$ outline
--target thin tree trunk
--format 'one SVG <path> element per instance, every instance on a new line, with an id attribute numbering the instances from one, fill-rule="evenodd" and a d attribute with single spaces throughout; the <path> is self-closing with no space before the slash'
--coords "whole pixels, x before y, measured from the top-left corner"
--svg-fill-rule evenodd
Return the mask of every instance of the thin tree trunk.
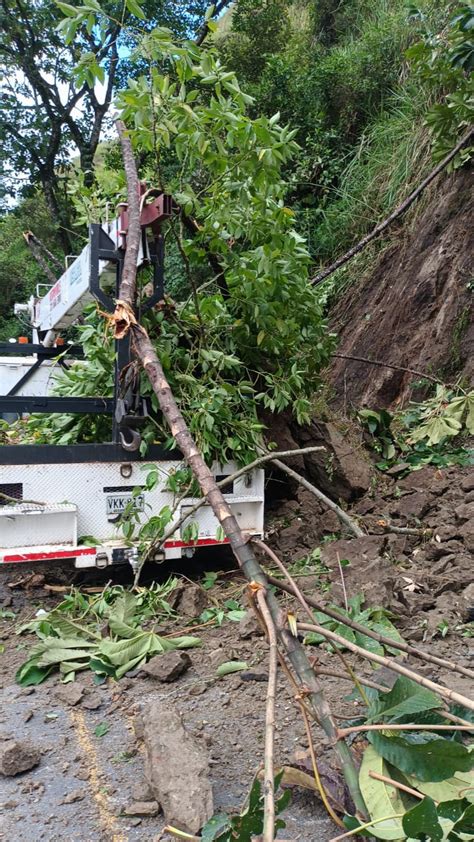
<path id="1" fill-rule="evenodd" d="M 242 533 L 237 521 L 191 435 L 165 376 L 159 359 L 145 329 L 137 323 L 134 313 L 134 306 L 136 294 L 136 265 L 141 232 L 139 214 L 139 181 L 131 144 L 122 121 L 117 121 L 117 128 L 121 142 L 127 181 L 129 208 L 129 227 L 120 296 L 113 319 L 116 324 L 116 334 L 122 336 L 129 332 L 135 354 L 148 376 L 162 413 L 179 448 L 191 469 L 228 539 L 235 556 L 248 581 L 260 583 L 267 591 L 268 584 L 265 576 L 255 557 L 249 538 Z M 282 611 L 274 595 L 268 590 L 267 603 L 280 640 L 297 675 L 316 711 L 322 727 L 339 756 L 342 770 L 358 814 L 365 816 L 367 811 L 359 786 L 357 769 L 349 747 L 343 740 L 338 740 L 337 727 L 323 693 L 322 686 L 316 677 L 302 645 L 283 625 Z"/>

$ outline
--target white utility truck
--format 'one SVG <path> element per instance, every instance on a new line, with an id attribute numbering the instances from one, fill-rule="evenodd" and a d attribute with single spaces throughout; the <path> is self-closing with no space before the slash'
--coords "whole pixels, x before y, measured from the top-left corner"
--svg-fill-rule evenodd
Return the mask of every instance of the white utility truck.
<path id="1" fill-rule="evenodd" d="M 9 419 L 32 413 L 106 413 L 112 416 L 112 442 L 65 445 L 35 445 L 5 444 L 0 447 L 0 564 L 66 559 L 74 560 L 76 567 L 101 567 L 126 562 L 138 564 L 137 549 L 124 539 L 119 521 L 132 499 L 145 519 L 167 505 L 174 509 L 175 497 L 166 487 L 170 475 L 184 464 L 180 454 L 152 444 L 143 458 L 140 452 L 140 428 L 151 409 L 138 391 L 138 380 L 124 376 L 131 358 L 128 339 L 116 341 L 114 397 L 57 397 L 51 394 L 52 366 L 65 365 L 83 350 L 74 346 L 57 345 L 60 332 L 74 324 L 88 303 L 97 299 L 102 309 L 112 313 L 120 284 L 128 222 L 126 205 L 121 205 L 119 217 L 109 224 L 91 226 L 89 244 L 44 295 L 33 296 L 27 304 L 16 306 L 16 312 L 26 313 L 31 326 L 32 343 L 0 343 L 0 418 Z M 153 270 L 152 294 L 141 305 L 142 313 L 164 298 L 162 223 L 173 213 L 172 198 L 157 191 L 146 191 L 142 184 L 142 239 L 137 268 L 151 266 Z M 264 471 L 255 470 L 237 479 L 224 493 L 244 533 L 263 534 Z M 170 559 L 192 554 L 197 547 L 219 545 L 218 523 L 211 509 L 204 504 L 164 545 L 156 555 L 156 560 Z M 174 511 L 174 523 L 184 517 L 197 501 L 196 497 L 183 498 Z M 161 478 L 152 490 L 147 489 L 146 476 L 151 462 Z M 218 480 L 235 472 L 235 464 L 213 466 Z M 191 522 L 197 524 L 195 541 L 186 540 L 185 528 Z"/>

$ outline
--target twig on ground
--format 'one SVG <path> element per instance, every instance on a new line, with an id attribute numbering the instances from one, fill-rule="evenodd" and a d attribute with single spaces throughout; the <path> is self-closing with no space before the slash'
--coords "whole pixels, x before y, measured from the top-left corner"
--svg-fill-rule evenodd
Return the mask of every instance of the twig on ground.
<path id="1" fill-rule="evenodd" d="M 346 612 L 349 612 L 349 609 L 347 595 L 343 570 L 340 559 L 339 552 L 337 552 L 336 556 L 342 587 L 344 601 L 344 605 Z"/>
<path id="2" fill-rule="evenodd" d="M 394 660 L 367 650 L 348 640 L 342 636 L 323 627 L 316 624 L 298 623 L 299 628 L 308 631 L 315 632 L 330 641 L 337 644 L 342 645 L 354 653 L 369 661 L 380 664 L 398 673 L 431 690 L 440 696 L 454 702 L 458 703 L 471 710 L 474 710 L 474 701 L 463 695 L 445 687 L 399 664 Z"/>
<path id="3" fill-rule="evenodd" d="M 431 534 L 432 536 L 434 530 L 430 528 L 403 527 L 397 526 L 382 518 L 376 522 L 376 525 L 384 529 L 385 532 L 397 534 L 419 536 L 427 539 Z"/>
<path id="4" fill-rule="evenodd" d="M 390 723 L 369 724 L 339 729 L 339 733 L 342 739 L 352 733 L 389 730 L 392 731 L 416 730 L 441 731 L 474 731 L 474 725 L 451 725 L 419 724 L 397 724 L 389 722 Z"/>
<path id="5" fill-rule="evenodd" d="M 382 644 L 402 651 L 426 662 L 432 663 L 450 670 L 464 675 L 470 678 L 474 678 L 474 672 L 452 661 L 429 654 L 403 641 L 398 641 L 374 631 L 356 621 L 344 616 L 341 612 L 327 606 L 310 596 L 305 596 L 306 601 L 310 606 L 343 624 L 377 641 Z M 267 577 L 270 584 L 295 596 L 296 595 L 292 587 L 284 582 L 270 575 Z"/>
<path id="6" fill-rule="evenodd" d="M 319 675 L 325 675 L 331 677 L 339 678 L 345 680 L 352 680 L 352 678 L 343 672 L 322 668 L 316 663 L 313 667 L 316 674 Z M 357 679 L 360 684 L 376 690 L 379 692 L 389 692 L 390 688 L 384 686 L 372 681 L 369 679 L 362 678 L 358 675 Z"/>
<path id="7" fill-rule="evenodd" d="M 382 817 L 366 822 L 351 830 L 345 833 L 332 838 L 329 842 L 339 842 L 344 839 L 348 838 L 357 834 L 366 829 L 386 821 L 401 818 L 406 814 L 402 813 L 400 814 L 392 814 Z"/>
<path id="8" fill-rule="evenodd" d="M 275 712 L 277 669 L 278 653 L 276 632 L 272 617 L 268 608 L 264 589 L 259 585 L 256 594 L 257 603 L 265 624 L 269 643 L 269 672 L 266 705 L 265 732 L 264 779 L 264 819 L 263 842 L 273 842 L 275 830 L 274 774 L 274 746 Z"/>
<path id="9" fill-rule="evenodd" d="M 259 539 L 253 539 L 255 544 L 259 547 L 271 558 L 288 580 L 294 591 L 295 595 L 311 621 L 314 621 L 314 616 L 304 596 L 289 572 L 276 554 L 271 549 L 267 544 Z M 358 690 L 367 705 L 368 703 L 367 697 L 352 668 L 348 663 L 340 651 L 336 647 L 335 653 L 339 658 Z"/>
<path id="10" fill-rule="evenodd" d="M 425 796 L 416 790 L 401 783 L 389 777 L 370 770 L 368 775 L 373 779 L 381 781 L 390 785 L 415 797 L 422 800 Z"/>
<path id="11" fill-rule="evenodd" d="M 457 716 L 444 708 L 437 711 L 439 715 L 457 724 L 465 726 L 474 731 L 474 725 L 466 720 L 458 716 Z M 326 675 L 332 677 L 339 678 L 347 681 L 350 680 L 349 676 L 344 673 L 320 667 L 318 664 L 313 662 L 313 667 L 316 675 Z M 379 692 L 386 693 L 390 692 L 391 688 L 377 683 L 369 679 L 358 677 L 358 680 L 361 685 L 369 687 Z"/>

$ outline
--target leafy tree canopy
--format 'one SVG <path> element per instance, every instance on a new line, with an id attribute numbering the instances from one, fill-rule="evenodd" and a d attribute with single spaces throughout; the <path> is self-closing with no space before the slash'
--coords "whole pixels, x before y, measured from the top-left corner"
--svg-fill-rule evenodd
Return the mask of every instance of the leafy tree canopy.
<path id="1" fill-rule="evenodd" d="M 319 382 L 319 372 L 328 359 L 333 342 L 324 323 L 314 289 L 308 284 L 309 255 L 303 238 L 295 231 L 293 213 L 285 204 L 286 185 L 280 171 L 297 149 L 291 129 L 279 123 L 279 115 L 252 118 L 247 114 L 253 100 L 242 91 L 234 73 L 225 69 L 215 48 L 200 48 L 190 41 L 176 41 L 168 29 L 160 27 L 138 36 L 133 58 L 147 71 L 131 80 L 117 98 L 138 156 L 144 163 L 141 173 L 174 197 L 180 208 L 168 227 L 167 240 L 176 244 L 187 288 L 179 304 L 169 300 L 150 316 L 147 325 L 175 394 L 204 455 L 247 460 L 261 439 L 260 408 L 278 412 L 290 406 L 300 422 L 309 419 L 310 399 Z M 95 368 L 92 354 L 92 368 L 83 369 L 83 389 L 88 390 L 95 375 L 95 393 L 104 393 L 105 373 L 101 365 Z M 103 345 L 95 326 L 82 328 L 82 339 Z M 154 428 L 147 432 L 148 440 L 162 439 L 166 431 Z M 74 420 L 66 431 L 61 419 L 60 439 L 74 432 Z M 74 372 L 76 395 L 80 369 Z"/>

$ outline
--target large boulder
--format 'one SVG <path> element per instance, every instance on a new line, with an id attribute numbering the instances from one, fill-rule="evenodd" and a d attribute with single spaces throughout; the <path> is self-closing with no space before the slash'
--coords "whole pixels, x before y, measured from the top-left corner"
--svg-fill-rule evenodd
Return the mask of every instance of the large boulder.
<path id="1" fill-rule="evenodd" d="M 204 746 L 186 730 L 181 717 L 175 708 L 162 700 L 156 699 L 144 708 L 141 723 L 145 749 L 145 774 L 155 799 L 162 806 L 166 823 L 191 834 L 196 834 L 214 813 L 212 790 L 209 778 L 209 760 Z"/>

